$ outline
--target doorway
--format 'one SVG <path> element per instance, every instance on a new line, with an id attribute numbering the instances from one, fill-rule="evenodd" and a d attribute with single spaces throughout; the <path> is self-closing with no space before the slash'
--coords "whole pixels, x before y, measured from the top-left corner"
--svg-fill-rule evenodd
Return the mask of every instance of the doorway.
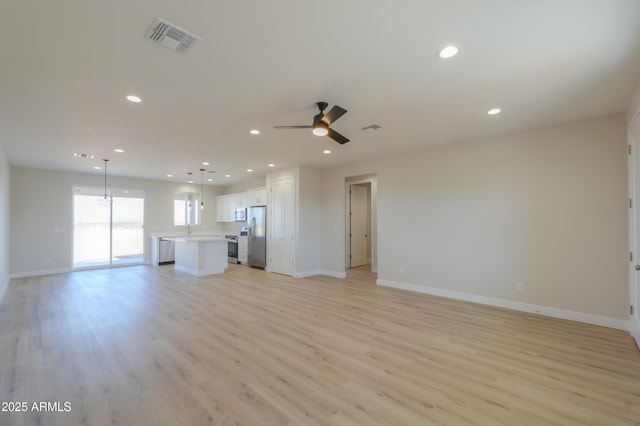
<path id="1" fill-rule="evenodd" d="M 376 220 L 377 180 L 376 175 L 366 175 L 346 179 L 346 255 L 345 264 L 348 269 L 368 267 L 372 273 L 377 271 L 376 246 Z"/>
<path id="2" fill-rule="evenodd" d="M 73 269 L 138 264 L 144 263 L 144 191 L 136 190 L 111 190 L 110 196 L 105 197 L 103 189 L 90 187 L 74 187 L 73 200 Z"/>

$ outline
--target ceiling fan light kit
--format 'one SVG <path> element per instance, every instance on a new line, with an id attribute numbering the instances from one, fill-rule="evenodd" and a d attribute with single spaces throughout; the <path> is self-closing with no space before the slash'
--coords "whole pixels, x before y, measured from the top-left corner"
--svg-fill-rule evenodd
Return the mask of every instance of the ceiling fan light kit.
<path id="1" fill-rule="evenodd" d="M 328 102 L 317 102 L 316 104 L 320 112 L 316 115 L 314 117 L 312 125 L 275 126 L 273 127 L 276 129 L 312 129 L 312 133 L 317 136 L 327 136 L 339 143 L 342 144 L 349 142 L 349 139 L 334 130 L 330 128 L 331 124 L 345 114 L 347 110 L 335 104 L 330 111 L 325 115 L 324 111 L 328 106 Z"/>
<path id="2" fill-rule="evenodd" d="M 329 133 L 328 128 L 328 126 L 322 122 L 318 122 L 320 123 L 315 124 L 312 130 L 313 134 L 317 136 L 325 136 Z"/>

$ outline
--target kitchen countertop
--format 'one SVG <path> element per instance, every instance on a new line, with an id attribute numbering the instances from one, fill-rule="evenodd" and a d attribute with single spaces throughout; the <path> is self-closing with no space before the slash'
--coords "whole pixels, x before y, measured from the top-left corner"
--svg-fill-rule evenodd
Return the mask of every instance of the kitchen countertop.
<path id="1" fill-rule="evenodd" d="M 166 232 L 155 232 L 150 234 L 150 237 L 155 238 L 172 238 L 195 237 L 223 237 L 227 235 L 239 235 L 239 233 L 231 231 L 227 232 L 223 231 L 206 231 L 194 232 L 188 236 L 185 232 L 172 232 L 168 231 Z"/>
<path id="2" fill-rule="evenodd" d="M 227 241 L 225 237 L 221 236 L 197 236 L 199 235 L 193 236 L 194 235 L 190 236 L 168 237 L 164 237 L 165 239 L 172 240 L 176 242 L 204 242 Z"/>

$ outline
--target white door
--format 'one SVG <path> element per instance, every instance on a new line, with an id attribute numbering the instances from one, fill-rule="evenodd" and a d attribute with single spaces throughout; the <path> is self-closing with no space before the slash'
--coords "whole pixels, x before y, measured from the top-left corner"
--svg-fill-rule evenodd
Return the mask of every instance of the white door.
<path id="1" fill-rule="evenodd" d="M 295 200 L 295 177 L 288 177 L 271 181 L 270 188 L 269 220 L 270 224 L 268 231 L 269 235 L 269 245 L 267 250 L 269 258 L 269 271 L 283 274 L 293 276 L 295 268 L 294 256 L 295 254 L 295 225 L 296 221 Z"/>
<path id="2" fill-rule="evenodd" d="M 350 267 L 355 267 L 364 265 L 368 263 L 367 252 L 369 237 L 367 223 L 368 209 L 369 201 L 367 195 L 367 188 L 363 185 L 354 184 L 350 186 Z"/>
<path id="3" fill-rule="evenodd" d="M 631 320 L 632 324 L 632 333 L 640 346 L 640 237 L 640 116 L 638 116 L 635 121 L 631 129 L 630 134 L 631 155 L 629 157 L 629 165 L 630 177 L 629 181 L 630 189 L 630 196 L 632 199 L 632 212 L 630 216 L 631 247 L 633 260 L 631 263 L 632 267 L 630 272 L 631 276 L 630 297 L 633 312 Z"/>

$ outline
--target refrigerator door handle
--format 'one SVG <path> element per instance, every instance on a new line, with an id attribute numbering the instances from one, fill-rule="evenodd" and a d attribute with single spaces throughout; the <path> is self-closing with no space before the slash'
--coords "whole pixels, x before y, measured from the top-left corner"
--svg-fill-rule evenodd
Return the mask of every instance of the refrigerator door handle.
<path id="1" fill-rule="evenodd" d="M 249 235 L 250 237 L 254 237 L 254 230 L 256 226 L 256 220 L 255 216 L 253 216 L 251 221 L 251 225 L 249 228 Z"/>

